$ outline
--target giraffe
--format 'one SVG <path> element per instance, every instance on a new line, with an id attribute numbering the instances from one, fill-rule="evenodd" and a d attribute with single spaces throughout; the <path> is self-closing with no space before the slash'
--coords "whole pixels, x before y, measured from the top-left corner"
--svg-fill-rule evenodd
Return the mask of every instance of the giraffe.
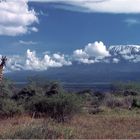
<path id="1" fill-rule="evenodd" d="M 5 65 L 6 67 L 6 63 L 7 59 L 6 56 L 2 56 L 1 60 L 0 69 L 0 83 L 1 83 L 3 76 L 3 69 Z"/>

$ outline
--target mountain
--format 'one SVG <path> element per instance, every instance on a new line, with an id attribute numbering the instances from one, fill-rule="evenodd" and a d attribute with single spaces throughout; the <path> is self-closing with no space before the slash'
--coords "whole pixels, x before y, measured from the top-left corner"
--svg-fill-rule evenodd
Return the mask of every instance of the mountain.
<path id="1" fill-rule="evenodd" d="M 108 50 L 111 55 L 108 59 L 114 60 L 118 60 L 116 62 L 124 61 L 124 62 L 128 61 L 126 62 L 133 62 L 135 63 L 140 62 L 140 46 L 138 45 L 117 45 L 113 46 L 110 46 L 108 49 Z"/>
<path id="2" fill-rule="evenodd" d="M 85 83 L 104 82 L 125 81 L 140 81 L 140 63 L 121 63 L 115 64 L 97 63 L 95 64 L 90 65 L 86 64 L 78 64 L 74 66 L 66 66 L 59 68 L 51 68 L 45 71 L 22 71 L 11 73 L 7 73 L 6 76 L 7 77 L 14 80 L 14 81 L 21 82 L 26 81 L 28 77 L 38 75 L 36 76 L 42 77 L 45 79 L 58 80 L 62 82 L 69 83 Z"/>
<path id="3" fill-rule="evenodd" d="M 131 55 L 140 54 L 140 46 L 138 45 L 116 45 L 114 46 L 110 46 L 108 49 L 108 51 L 111 53 L 109 54 L 115 55 L 120 54 L 124 55 L 122 54 L 130 54 Z"/>

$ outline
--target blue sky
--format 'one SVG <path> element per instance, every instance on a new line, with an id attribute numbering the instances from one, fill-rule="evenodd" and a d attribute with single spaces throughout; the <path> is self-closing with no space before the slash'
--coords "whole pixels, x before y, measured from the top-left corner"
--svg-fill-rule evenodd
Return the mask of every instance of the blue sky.
<path id="1" fill-rule="evenodd" d="M 124 0 L 117 2 L 114 0 L 87 0 L 89 1 L 81 0 L 71 0 L 66 1 L 62 0 L 44 0 L 44 2 L 40 0 L 32 0 L 28 2 L 25 0 L 20 0 L 23 2 L 19 2 L 18 0 L 14 0 L 13 4 L 17 4 L 17 10 L 20 5 L 24 3 L 24 8 L 20 11 L 24 18 L 20 19 L 17 15 L 13 22 L 9 20 L 13 18 L 9 18 L 7 21 L 4 17 L 4 9 L 1 14 L 2 16 L 3 22 L 0 22 L 0 54 L 7 55 L 11 57 L 14 56 L 9 63 L 9 67 L 16 65 L 17 70 L 22 69 L 23 60 L 17 61 L 15 57 L 26 59 L 23 62 L 27 64 L 29 59 L 29 64 L 33 63 L 40 62 L 44 63 L 45 59 L 43 58 L 46 54 L 49 58 L 46 60 L 52 63 L 46 68 L 51 67 L 54 62 L 56 66 L 62 66 L 66 64 L 73 58 L 74 51 L 82 60 L 84 55 L 84 59 L 91 59 L 89 55 L 87 58 L 87 48 L 92 46 L 92 51 L 97 49 L 97 54 L 106 54 L 108 47 L 112 45 L 140 45 L 140 38 L 139 40 L 140 33 L 140 8 L 136 5 L 140 4 L 140 1 L 138 0 L 135 3 L 130 0 Z M 9 0 L 5 2 L 1 2 L 0 5 L 3 9 L 3 4 L 9 2 Z M 71 55 L 72 58 L 67 59 L 67 55 Z M 94 52 L 92 57 L 96 57 L 96 52 Z M 52 55 L 58 54 L 57 59 Z M 9 14 L 13 12 L 11 7 L 11 11 L 7 14 Z M 123 7 L 122 8 L 122 4 L 128 5 Z M 27 10 L 30 13 L 23 13 Z M 101 47 L 99 49 L 97 45 L 101 45 Z M 18 32 L 18 27 L 22 27 L 22 29 L 20 28 Z M 106 57 L 110 55 L 102 55 Z M 34 68 L 36 66 L 31 66 L 33 67 L 28 69 Z M 56 61 L 60 63 L 58 64 L 55 63 Z M 99 43 L 100 40 L 103 44 Z M 100 58 L 103 57 L 99 55 Z M 39 67 L 37 65 L 37 70 Z"/>

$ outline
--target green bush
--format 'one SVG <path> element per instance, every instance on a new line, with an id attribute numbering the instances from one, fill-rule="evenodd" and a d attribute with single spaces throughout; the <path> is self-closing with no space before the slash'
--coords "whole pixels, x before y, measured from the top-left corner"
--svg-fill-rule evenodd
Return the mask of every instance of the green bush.
<path id="1" fill-rule="evenodd" d="M 48 97 L 56 94 L 60 94 L 60 93 L 64 92 L 64 90 L 62 86 L 59 82 L 53 81 L 52 83 L 51 81 L 47 89 L 46 90 L 45 96 L 46 94 Z"/>
<path id="2" fill-rule="evenodd" d="M 17 106 L 17 105 L 13 100 L 9 99 L 0 99 L 0 117 L 13 117 L 14 115 L 21 114 L 23 110 L 22 107 Z"/>
<path id="3" fill-rule="evenodd" d="M 118 83 L 113 83 L 112 85 L 113 95 L 116 91 L 117 94 L 115 95 L 129 96 L 130 95 L 135 96 L 139 95 L 140 91 L 140 83 L 138 82 L 124 82 L 126 83 L 122 82 L 116 82 Z"/>
<path id="4" fill-rule="evenodd" d="M 134 98 L 133 100 L 132 107 L 135 107 L 140 108 L 140 99 L 138 98 Z"/>
<path id="5" fill-rule="evenodd" d="M 101 92 L 94 92 L 92 95 L 92 100 L 91 105 L 93 105 L 95 107 L 100 107 L 98 106 L 102 105 L 103 101 L 105 97 L 105 94 Z"/>
<path id="6" fill-rule="evenodd" d="M 34 112 L 41 113 L 51 117 L 53 119 L 57 120 L 58 122 L 62 122 L 68 120 L 74 115 L 80 111 L 81 107 L 81 101 L 79 97 L 74 94 L 62 93 L 60 94 L 54 95 L 50 97 L 42 97 L 38 98 L 38 96 L 34 97 L 31 101 L 26 107 L 26 109 L 33 113 Z"/>
<path id="7" fill-rule="evenodd" d="M 123 101 L 124 106 L 122 106 L 126 109 L 129 109 L 129 111 L 132 107 L 133 101 L 133 97 L 131 96 L 126 96 L 128 97 L 124 97 L 122 101 Z"/>
<path id="8" fill-rule="evenodd" d="M 108 95 L 105 99 L 104 101 L 106 106 L 113 109 L 114 108 L 119 107 L 123 107 L 124 105 L 123 101 L 119 99 L 114 96 Z"/>
<path id="9" fill-rule="evenodd" d="M 100 108 L 98 106 L 97 108 L 93 108 L 88 110 L 88 113 L 91 114 L 98 114 L 104 111 Z"/>
<path id="10" fill-rule="evenodd" d="M 121 102 L 119 100 L 113 99 L 109 99 L 111 100 L 107 100 L 106 105 L 111 108 L 119 107 L 122 106 Z"/>
<path id="11" fill-rule="evenodd" d="M 11 98 L 12 94 L 13 96 L 14 87 L 12 81 L 11 81 L 7 79 L 3 79 L 1 83 L 0 84 L 0 97 L 7 98 Z"/>
<path id="12" fill-rule="evenodd" d="M 24 88 L 16 94 L 13 95 L 12 98 L 13 99 L 17 101 L 18 100 L 22 99 L 23 100 L 27 100 L 35 95 L 36 95 L 36 91 L 33 89 Z"/>

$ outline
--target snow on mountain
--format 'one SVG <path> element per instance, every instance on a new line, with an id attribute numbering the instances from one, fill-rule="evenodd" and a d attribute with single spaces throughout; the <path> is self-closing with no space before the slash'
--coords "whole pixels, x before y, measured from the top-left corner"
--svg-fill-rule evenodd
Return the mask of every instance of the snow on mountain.
<path id="1" fill-rule="evenodd" d="M 135 63 L 140 62 L 140 46 L 138 45 L 116 45 L 108 47 L 108 50 L 111 55 L 111 57 L 107 59 L 111 59 L 116 61 L 113 63 L 118 62 L 116 63 L 123 61 L 133 62 Z"/>
<path id="2" fill-rule="evenodd" d="M 110 46 L 108 49 L 110 53 L 115 55 L 116 53 L 116 55 L 119 54 L 123 55 L 127 54 L 131 54 L 129 55 L 134 54 L 140 54 L 140 46 L 138 45 L 117 45 L 113 46 Z"/>

